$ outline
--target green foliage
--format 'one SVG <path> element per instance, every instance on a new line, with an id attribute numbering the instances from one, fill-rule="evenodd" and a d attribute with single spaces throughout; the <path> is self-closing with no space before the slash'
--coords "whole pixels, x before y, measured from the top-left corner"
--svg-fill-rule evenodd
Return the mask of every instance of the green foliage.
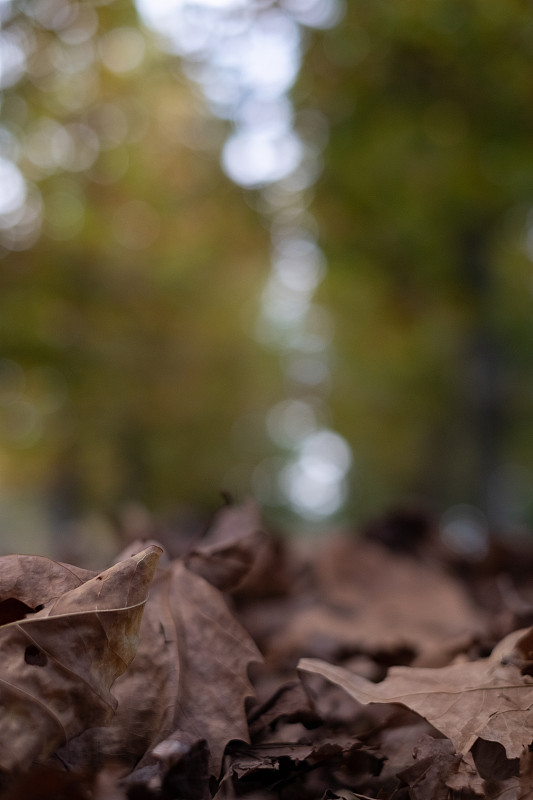
<path id="1" fill-rule="evenodd" d="M 250 337 L 267 268 L 268 234 L 241 192 L 223 176 L 217 161 L 226 125 L 211 118 L 184 77 L 178 60 L 162 53 L 138 21 L 131 3 L 71 3 L 76 15 L 70 27 L 42 16 L 58 4 L 15 2 L 5 29 L 26 44 L 27 72 L 3 90 L 1 146 L 13 149 L 37 211 L 42 196 L 43 233 L 25 250 L 6 229 L 0 272 L 0 351 L 1 464 L 7 484 L 51 486 L 82 504 L 110 508 L 132 496 L 158 508 L 181 500 L 211 504 L 221 488 L 249 491 L 254 466 L 274 449 L 263 430 L 267 409 L 284 395 L 278 365 Z M 318 219 L 329 268 L 320 299 L 334 314 L 336 331 L 331 400 L 332 424 L 351 444 L 355 458 L 353 506 L 362 516 L 407 493 L 427 494 L 441 504 L 467 502 L 477 503 L 494 519 L 529 517 L 526 487 L 533 472 L 531 243 L 527 242 L 533 202 L 533 87 L 530 65 L 533 22 L 529 5 L 518 0 L 348 0 L 345 19 L 333 30 L 309 33 L 306 61 L 294 95 L 295 106 L 321 109 L 331 125 L 329 148 L 311 209 Z"/>
<path id="2" fill-rule="evenodd" d="M 67 45 L 59 34 L 40 25 L 21 5 L 10 23 L 34 38 L 40 73 L 37 80 L 30 66 L 23 80 L 4 92 L 3 124 L 17 136 L 21 150 L 19 165 L 28 180 L 38 184 L 44 207 L 43 232 L 30 249 L 5 250 L 0 272 L 0 323 L 3 430 L 1 444 L 7 484 L 51 486 L 67 504 L 111 508 L 132 497 L 158 508 L 181 502 L 217 505 L 222 488 L 246 492 L 255 457 L 246 451 L 236 454 L 233 429 L 238 418 L 259 408 L 265 413 L 276 384 L 274 367 L 249 336 L 266 267 L 267 235 L 239 191 L 221 174 L 216 144 L 223 134 L 222 123 L 212 120 L 181 76 L 178 60 L 160 53 L 134 17 L 130 3 L 98 7 L 99 33 L 87 41 L 92 54 L 82 73 L 74 68 L 82 45 Z M 101 58 L 108 37 L 124 29 L 144 37 L 146 52 L 138 69 L 112 72 Z M 66 131 L 79 135 L 71 164 L 63 151 Z M 90 83 L 86 99 L 79 95 Z"/>
<path id="3" fill-rule="evenodd" d="M 327 301 L 336 310 L 338 359 L 333 396 L 336 424 L 353 446 L 360 478 L 359 495 L 364 506 L 374 507 L 405 492 L 423 492 L 442 502 L 476 502 L 495 518 L 509 511 L 512 500 L 503 481 L 507 467 L 527 473 L 533 465 L 528 439 L 533 420 L 531 405 L 532 341 L 531 263 L 526 247 L 528 216 L 533 198 L 533 87 L 529 66 L 533 37 L 533 19 L 526 3 L 401 0 L 397 3 L 353 1 L 347 4 L 347 17 L 340 26 L 314 42 L 308 57 L 307 88 L 332 124 L 327 166 L 318 187 L 316 203 L 331 269 L 326 283 Z"/>

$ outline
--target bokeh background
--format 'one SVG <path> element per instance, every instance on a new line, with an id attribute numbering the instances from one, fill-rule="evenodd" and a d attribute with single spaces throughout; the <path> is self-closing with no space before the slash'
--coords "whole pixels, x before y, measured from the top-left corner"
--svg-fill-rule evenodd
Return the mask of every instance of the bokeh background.
<path id="1" fill-rule="evenodd" d="M 94 547 L 106 520 L 141 509 L 160 514 L 217 508 L 222 491 L 240 500 L 253 494 L 270 520 L 289 529 L 323 530 L 340 523 L 358 524 L 403 501 L 430 503 L 459 549 L 482 550 L 486 530 L 527 532 L 533 521 L 533 11 L 523 0 L 137 0 L 0 0 L 0 546 L 3 552 L 46 549 L 86 521 Z"/>

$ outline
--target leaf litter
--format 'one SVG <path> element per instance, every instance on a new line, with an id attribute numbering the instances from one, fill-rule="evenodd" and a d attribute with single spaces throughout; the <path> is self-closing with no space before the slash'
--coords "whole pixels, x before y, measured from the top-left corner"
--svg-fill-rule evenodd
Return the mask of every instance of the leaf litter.
<path id="1" fill-rule="evenodd" d="M 292 540 L 265 533 L 256 505 L 224 506 L 200 537 L 151 526 L 155 540 L 130 541 L 111 567 L 99 573 L 39 556 L 0 556 L 0 707 L 0 800 L 71 798 L 102 800 L 268 800 L 337 800 L 438 800 L 450 798 L 533 799 L 533 559 L 530 546 L 509 541 L 476 563 L 447 552 L 430 524 L 416 517 L 385 517 L 362 535 L 329 533 L 320 539 Z"/>

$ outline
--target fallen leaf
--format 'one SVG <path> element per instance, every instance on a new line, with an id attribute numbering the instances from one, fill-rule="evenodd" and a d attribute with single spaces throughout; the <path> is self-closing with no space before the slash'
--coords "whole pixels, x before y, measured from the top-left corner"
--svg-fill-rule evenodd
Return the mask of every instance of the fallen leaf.
<path id="1" fill-rule="evenodd" d="M 29 555 L 7 555 L 0 557 L 0 624 L 3 625 L 23 618 L 28 614 L 40 609 L 52 600 L 77 587 L 94 577 L 98 573 L 49 559 L 43 556 Z"/>
<path id="2" fill-rule="evenodd" d="M 26 768 L 34 761 L 44 759 L 62 744 L 90 726 L 106 724 L 113 716 L 117 703 L 110 690 L 115 679 L 125 670 L 135 654 L 139 627 L 147 592 L 160 552 L 159 548 L 148 549 L 54 598 L 40 611 L 25 618 L 0 627 L 0 645 L 2 656 L 0 671 L 0 706 L 3 710 L 0 738 L 0 769 L 7 771 Z M 18 585 L 22 578 L 19 570 L 15 569 L 11 597 L 17 595 L 32 604 L 36 598 L 33 572 L 26 594 Z M 74 571 L 74 583 L 84 576 Z M 57 566 L 52 562 L 49 566 L 57 574 Z M 41 566 L 48 567 L 46 560 L 40 560 Z M 58 592 L 57 586 L 52 589 L 52 596 Z"/>
<path id="3" fill-rule="evenodd" d="M 447 739 L 437 739 L 425 735 L 414 750 L 413 754 L 414 762 L 411 766 L 397 774 L 409 787 L 411 800 L 449 800 L 449 790 L 446 784 L 446 779 L 456 772 L 462 757 L 454 753 L 453 744 Z"/>
<path id="4" fill-rule="evenodd" d="M 446 779 L 446 786 L 459 797 L 485 797 L 484 781 L 479 774 L 476 767 L 471 752 L 462 757 L 461 761 L 458 766 L 457 772 Z"/>
<path id="5" fill-rule="evenodd" d="M 190 572 L 181 560 L 175 560 L 154 578 L 141 626 L 139 646 L 135 658 L 126 673 L 116 681 L 113 691 L 118 700 L 117 713 L 110 726 L 87 731 L 62 749 L 60 757 L 75 765 L 86 763 L 97 757 L 120 758 L 131 767 L 141 768 L 154 761 L 151 752 L 156 745 L 180 730 L 197 741 L 206 740 L 210 753 L 209 767 L 212 774 L 218 775 L 225 745 L 232 739 L 248 740 L 248 730 L 244 706 L 246 697 L 254 694 L 247 675 L 248 663 L 262 659 L 254 643 L 230 612 L 220 592 L 201 577 Z"/>
<path id="6" fill-rule="evenodd" d="M 533 797 L 533 754 L 529 749 L 521 756 L 520 771 L 520 791 L 519 796 L 520 800 L 531 800 Z"/>
<path id="7" fill-rule="evenodd" d="M 321 721 L 311 706 L 310 700 L 301 682 L 294 681 L 283 685 L 276 690 L 273 696 L 250 712 L 248 716 L 248 724 L 256 742 L 268 734 L 280 723 L 286 722 L 290 723 L 301 722 L 311 727 Z"/>
<path id="8" fill-rule="evenodd" d="M 341 655 L 365 653 L 378 656 L 387 663 L 410 663 L 414 658 L 423 661 L 419 666 L 439 666 L 449 663 L 454 654 L 467 648 L 476 634 L 481 635 L 485 626 L 484 616 L 475 608 L 461 584 L 439 567 L 402 554 L 393 554 L 381 545 L 338 536 L 328 538 L 311 557 L 309 584 L 311 588 L 307 602 L 303 602 L 301 592 L 292 605 L 285 602 L 285 613 L 279 616 L 278 627 L 268 639 L 267 657 L 275 663 L 290 663 L 303 655 L 333 661 Z"/>
<path id="9" fill-rule="evenodd" d="M 327 765 L 329 761 L 333 761 L 334 766 L 338 768 L 344 759 L 360 764 L 364 769 L 368 768 L 369 757 L 366 753 L 362 752 L 360 743 L 355 740 L 340 742 L 323 738 L 319 742 L 293 743 L 269 743 L 248 747 L 236 745 L 231 752 L 232 759 L 228 769 L 229 774 L 238 778 L 249 777 L 254 774 L 262 772 L 297 771 L 305 769 L 305 762 L 310 762 L 316 765 L 323 763 Z"/>
<path id="10" fill-rule="evenodd" d="M 266 537 L 261 528 L 259 511 L 255 502 L 249 501 L 241 506 L 226 506 L 218 512 L 208 532 L 201 542 L 184 556 L 184 562 L 189 570 L 202 577 L 222 591 L 231 591 L 237 588 L 257 559 L 258 551 L 262 546 Z"/>
<path id="11" fill-rule="evenodd" d="M 519 758 L 509 759 L 502 745 L 498 742 L 478 738 L 472 747 L 470 752 L 472 755 L 477 771 L 484 780 L 488 780 L 494 782 L 502 781 L 511 778 L 517 777 L 519 773 Z"/>
<path id="12" fill-rule="evenodd" d="M 505 639 L 489 658 L 471 662 L 457 663 L 441 668 L 392 667 L 386 679 L 380 683 L 375 684 L 347 670 L 316 659 L 302 659 L 297 667 L 301 672 L 318 674 L 342 688 L 359 703 L 395 703 L 403 705 L 416 712 L 451 740 L 458 753 L 467 753 L 478 738 L 498 742 L 503 745 L 509 759 L 517 758 L 533 740 L 533 721 L 528 711 L 533 704 L 533 678 L 523 675 L 515 664 L 509 662 L 506 647 L 514 651 L 518 645 L 515 634 Z M 532 633 L 528 630 L 521 633 L 523 640 L 529 642 Z"/>

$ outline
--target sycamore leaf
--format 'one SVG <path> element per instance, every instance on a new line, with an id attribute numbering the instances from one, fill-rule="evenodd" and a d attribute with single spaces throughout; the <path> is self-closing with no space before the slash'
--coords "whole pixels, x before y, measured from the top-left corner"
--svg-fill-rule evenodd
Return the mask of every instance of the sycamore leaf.
<path id="1" fill-rule="evenodd" d="M 116 702 L 110 691 L 113 682 L 126 668 L 135 654 L 139 627 L 147 592 L 161 549 L 152 547 L 56 597 L 39 612 L 0 627 L 0 648 L 3 656 L 0 671 L 0 707 L 3 711 L 0 732 L 0 769 L 7 771 L 26 768 L 35 760 L 45 758 L 59 746 L 88 727 L 107 723 L 115 712 Z M 20 596 L 34 603 L 33 588 L 26 593 L 15 586 L 10 596 Z M 22 580 L 21 574 L 14 569 L 15 582 Z M 46 569 L 46 559 L 40 559 L 41 566 Z M 51 566 L 52 575 L 57 566 Z"/>
<path id="2" fill-rule="evenodd" d="M 247 675 L 248 663 L 261 658 L 252 640 L 232 615 L 219 591 L 201 577 L 190 572 L 181 560 L 175 560 L 154 579 L 141 626 L 139 647 L 130 668 L 115 684 L 114 690 L 119 702 L 117 713 L 110 727 L 87 731 L 61 751 L 61 758 L 75 765 L 86 763 L 96 754 L 118 758 L 138 768 L 152 762 L 151 752 L 158 743 L 181 731 L 190 739 L 206 741 L 210 752 L 210 771 L 218 775 L 225 745 L 232 739 L 248 739 L 248 731 L 244 703 L 252 691 Z"/>
<path id="3" fill-rule="evenodd" d="M 375 684 L 346 669 L 315 659 L 302 659 L 298 666 L 300 672 L 320 675 L 343 689 L 359 703 L 395 703 L 403 705 L 416 712 L 451 740 L 458 753 L 467 753 L 478 738 L 498 742 L 505 748 L 508 758 L 517 758 L 533 740 L 533 721 L 530 710 L 533 705 L 533 679 L 527 675 L 522 675 L 518 666 L 513 662 L 521 641 L 528 643 L 531 639 L 531 628 L 518 635 L 514 633 L 501 642 L 489 658 L 471 662 L 456 663 L 442 668 L 393 667 L 389 671 L 387 678 L 380 683 Z"/>

